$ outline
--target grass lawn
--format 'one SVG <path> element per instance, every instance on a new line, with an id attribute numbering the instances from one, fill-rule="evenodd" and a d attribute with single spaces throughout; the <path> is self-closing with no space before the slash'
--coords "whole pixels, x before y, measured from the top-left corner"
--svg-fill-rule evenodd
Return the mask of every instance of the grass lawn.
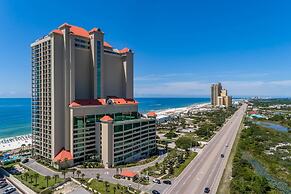
<path id="1" fill-rule="evenodd" d="M 38 173 L 34 172 L 36 171 L 29 170 L 27 171 L 28 175 L 26 178 L 25 174 L 15 175 L 14 176 L 18 179 L 24 184 L 33 190 L 38 193 L 44 189 L 51 186 L 55 185 L 55 184 L 63 181 L 63 179 L 61 178 L 57 178 L 56 181 L 56 183 L 54 177 L 51 177 L 48 182 L 48 185 L 45 177 L 41 175 L 38 176 L 37 181 L 37 185 L 36 182 L 36 178 L 33 176 Z"/>
<path id="2" fill-rule="evenodd" d="M 127 187 L 120 185 L 114 184 L 107 182 L 108 186 L 107 193 L 106 190 L 105 182 L 101 180 L 93 179 L 90 183 L 86 183 L 86 185 L 91 188 L 98 191 L 99 192 L 103 194 L 121 194 L 130 193 L 127 191 Z M 90 179 L 85 179 L 86 182 Z M 114 193 L 114 188 L 116 189 Z"/>
<path id="3" fill-rule="evenodd" d="M 189 156 L 178 168 L 174 168 L 174 174 L 172 175 L 167 175 L 163 177 L 163 179 L 172 178 L 179 176 L 182 172 L 195 157 L 198 154 L 195 152 L 191 152 Z"/>

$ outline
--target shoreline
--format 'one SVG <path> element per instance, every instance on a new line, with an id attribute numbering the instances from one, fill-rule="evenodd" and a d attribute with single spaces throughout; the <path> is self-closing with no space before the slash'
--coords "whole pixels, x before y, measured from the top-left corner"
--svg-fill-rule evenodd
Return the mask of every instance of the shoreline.
<path id="1" fill-rule="evenodd" d="M 183 113 L 185 113 L 191 110 L 205 108 L 209 108 L 210 102 L 201 102 L 203 103 L 198 103 L 192 104 L 188 106 L 177 108 L 170 108 L 161 110 L 157 110 L 156 112 L 157 116 L 157 119 L 165 117 L 167 117 Z"/>
<path id="2" fill-rule="evenodd" d="M 0 138 L 0 151 L 6 151 L 13 150 L 21 148 L 24 143 L 27 147 L 30 144 L 32 144 L 32 135 L 33 134 L 29 133 L 24 135 L 19 135 L 15 136 L 7 137 Z M 191 104 L 192 105 L 176 108 L 170 108 L 158 110 L 156 110 L 157 118 L 158 119 L 175 115 L 187 112 L 190 110 L 197 109 L 205 108 L 209 106 L 210 104 L 210 102 L 201 102 L 203 103 L 199 103 Z"/>
<path id="3" fill-rule="evenodd" d="M 32 142 L 32 137 L 31 132 L 30 134 L 15 136 L 3 138 L 0 138 L 0 151 L 8 151 L 18 149 L 22 147 L 22 145 L 28 146 L 30 144 L 31 146 Z"/>

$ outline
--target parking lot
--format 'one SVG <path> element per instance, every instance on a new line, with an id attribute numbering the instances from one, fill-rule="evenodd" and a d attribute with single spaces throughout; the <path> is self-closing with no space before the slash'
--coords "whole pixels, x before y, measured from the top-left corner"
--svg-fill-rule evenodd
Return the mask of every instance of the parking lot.
<path id="1" fill-rule="evenodd" d="M 5 189 L 7 189 L 7 188 L 12 186 L 15 187 L 7 180 L 5 181 L 9 184 L 8 185 L 2 188 L 0 188 L 0 194 L 4 193 Z M 20 193 L 17 189 L 16 191 L 10 193 L 13 194 L 20 194 L 21 192 Z M 2 173 L 1 175 L 0 173 L 0 178 L 5 178 Z"/>

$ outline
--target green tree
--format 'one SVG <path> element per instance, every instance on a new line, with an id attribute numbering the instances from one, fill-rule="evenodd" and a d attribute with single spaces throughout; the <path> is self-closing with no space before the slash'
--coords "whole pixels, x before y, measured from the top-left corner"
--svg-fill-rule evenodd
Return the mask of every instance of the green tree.
<path id="1" fill-rule="evenodd" d="M 79 179 L 81 172 L 80 170 L 79 170 L 76 171 L 78 177 Z"/>
<path id="2" fill-rule="evenodd" d="M 35 182 L 36 186 L 38 184 L 37 181 L 39 177 L 39 175 L 40 174 L 36 173 L 34 174 Z"/>
<path id="3" fill-rule="evenodd" d="M 182 136 L 184 137 L 181 137 L 175 142 L 177 147 L 182 149 L 186 150 L 194 146 L 198 146 L 200 144 L 196 141 L 194 141 L 192 137 Z"/>
<path id="4" fill-rule="evenodd" d="M 96 175 L 96 179 L 99 180 L 100 176 L 100 174 L 98 172 Z"/>
<path id="5" fill-rule="evenodd" d="M 57 180 L 59 177 L 58 173 L 57 175 L 56 173 L 54 176 L 55 185 L 57 181 Z"/>
<path id="6" fill-rule="evenodd" d="M 64 176 L 64 180 L 66 178 L 67 170 L 68 169 L 64 169 L 63 171 L 62 169 L 62 175 Z"/>
<path id="7" fill-rule="evenodd" d="M 71 171 L 73 175 L 73 179 L 74 177 L 74 176 L 77 170 L 76 168 L 72 168 Z"/>
<path id="8" fill-rule="evenodd" d="M 29 176 L 29 173 L 27 172 L 25 172 L 24 175 L 26 181 L 26 183 Z"/>
<path id="9" fill-rule="evenodd" d="M 49 180 L 52 178 L 49 176 L 45 176 L 47 188 L 48 186 Z"/>

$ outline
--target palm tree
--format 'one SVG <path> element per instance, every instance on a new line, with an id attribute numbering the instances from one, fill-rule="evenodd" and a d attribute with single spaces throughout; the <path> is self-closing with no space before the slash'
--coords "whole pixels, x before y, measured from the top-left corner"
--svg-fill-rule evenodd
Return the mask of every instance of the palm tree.
<path id="1" fill-rule="evenodd" d="M 85 175 L 83 172 L 81 175 L 82 179 L 84 179 Z"/>
<path id="2" fill-rule="evenodd" d="M 30 176 L 30 183 L 34 182 L 32 180 L 34 176 L 32 173 Z"/>
<path id="3" fill-rule="evenodd" d="M 64 176 L 64 180 L 67 172 L 67 171 L 65 168 L 63 171 L 62 169 L 62 175 Z"/>
<path id="4" fill-rule="evenodd" d="M 81 173 L 81 171 L 79 170 L 76 171 L 78 177 L 78 179 Z"/>
<path id="5" fill-rule="evenodd" d="M 45 176 L 47 186 L 48 188 L 48 184 L 51 177 L 49 176 Z"/>
<path id="6" fill-rule="evenodd" d="M 75 172 L 78 170 L 76 168 L 72 168 L 71 171 L 73 173 L 73 177 L 74 179 Z"/>
<path id="7" fill-rule="evenodd" d="M 39 177 L 39 175 L 40 174 L 36 173 L 34 175 L 36 185 L 37 185 L 37 181 Z"/>
<path id="8" fill-rule="evenodd" d="M 100 174 L 98 172 L 96 175 L 96 179 L 99 180 L 100 176 Z"/>
<path id="9" fill-rule="evenodd" d="M 106 192 L 108 192 L 109 185 L 108 181 L 105 181 L 104 183 L 106 188 Z"/>
<path id="10" fill-rule="evenodd" d="M 54 175 L 55 185 L 57 181 L 57 180 L 59 177 L 59 175 L 57 174 Z"/>
<path id="11" fill-rule="evenodd" d="M 26 172 L 25 171 L 24 176 L 26 180 L 27 183 L 27 179 L 29 175 L 29 174 L 30 173 Z"/>
<path id="12" fill-rule="evenodd" d="M 67 167 L 68 169 L 68 159 L 66 158 L 65 157 L 63 162 L 66 169 Z"/>

